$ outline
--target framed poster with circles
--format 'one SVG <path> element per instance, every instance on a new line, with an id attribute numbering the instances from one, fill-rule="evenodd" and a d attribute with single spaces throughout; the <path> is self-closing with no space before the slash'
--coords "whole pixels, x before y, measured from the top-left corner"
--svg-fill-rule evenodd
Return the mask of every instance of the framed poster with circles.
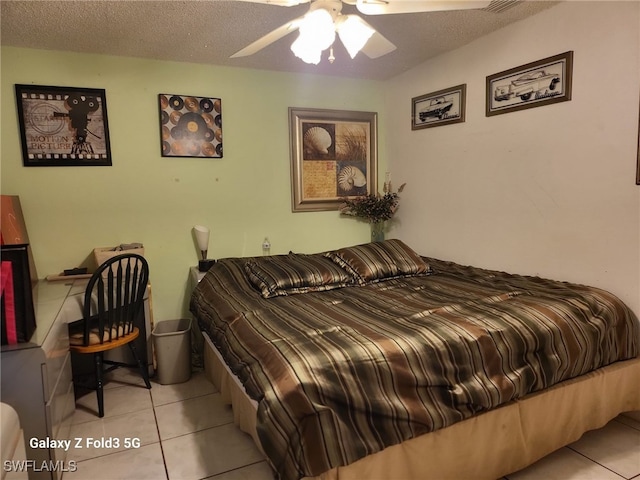
<path id="1" fill-rule="evenodd" d="M 161 137 L 161 153 L 163 157 L 186 157 L 223 158 L 221 99 L 217 98 L 189 96 L 173 94 L 159 94 L 160 123 Z"/>

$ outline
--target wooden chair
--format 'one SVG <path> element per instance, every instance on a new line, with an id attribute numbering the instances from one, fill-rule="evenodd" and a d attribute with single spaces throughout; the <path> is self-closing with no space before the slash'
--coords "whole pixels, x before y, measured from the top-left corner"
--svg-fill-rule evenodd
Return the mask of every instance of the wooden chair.
<path id="1" fill-rule="evenodd" d="M 133 342 L 139 335 L 138 323 L 144 321 L 144 295 L 148 284 L 149 272 L 148 264 L 144 257 L 136 254 L 123 254 L 109 259 L 103 263 L 91 277 L 85 291 L 82 320 L 70 325 L 70 349 L 80 354 L 92 354 L 94 358 L 95 378 L 95 389 L 97 394 L 99 417 L 104 417 L 103 382 L 103 374 L 119 367 L 138 368 L 148 389 L 151 388 L 146 360 L 141 358 Z M 137 364 L 130 364 L 104 359 L 104 352 L 127 344 Z M 111 366 L 105 370 L 104 364 Z"/>

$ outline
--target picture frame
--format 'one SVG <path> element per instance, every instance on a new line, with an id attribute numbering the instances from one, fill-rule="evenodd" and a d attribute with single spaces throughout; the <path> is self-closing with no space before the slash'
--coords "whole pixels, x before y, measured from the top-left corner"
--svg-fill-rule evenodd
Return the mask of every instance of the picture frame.
<path id="1" fill-rule="evenodd" d="M 572 80 L 573 50 L 503 71 L 486 77 L 486 117 L 542 106 L 571 100 Z"/>
<path id="2" fill-rule="evenodd" d="M 112 166 L 105 89 L 50 86 L 15 84 L 15 90 L 23 156 L 23 165 L 28 167 L 35 166 Z"/>
<path id="3" fill-rule="evenodd" d="M 638 130 L 637 156 L 636 175 L 636 185 L 640 185 L 640 109 L 639 109 Z"/>
<path id="4" fill-rule="evenodd" d="M 213 97 L 201 97 L 189 95 L 167 94 L 158 94 L 160 120 L 161 150 L 162 157 L 184 157 L 223 158 L 222 127 L 222 99 Z"/>
<path id="5" fill-rule="evenodd" d="M 370 194 L 377 192 L 377 113 L 373 112 L 330 110 L 324 109 L 308 109 L 289 107 L 292 198 L 292 212 L 302 212 L 338 210 L 340 204 L 347 199 Z"/>
<path id="6" fill-rule="evenodd" d="M 466 84 L 463 84 L 433 92 L 412 98 L 411 103 L 411 126 L 412 130 L 418 130 L 426 128 L 465 122 L 466 100 Z"/>
<path id="7" fill-rule="evenodd" d="M 636 185 L 640 185 L 640 122 L 639 120 L 638 137 L 638 145 L 637 156 L 636 177 Z"/>

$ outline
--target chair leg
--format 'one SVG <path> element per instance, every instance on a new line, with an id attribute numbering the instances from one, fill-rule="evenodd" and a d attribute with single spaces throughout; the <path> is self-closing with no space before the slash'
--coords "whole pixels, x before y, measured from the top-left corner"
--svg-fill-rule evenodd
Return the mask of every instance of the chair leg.
<path id="1" fill-rule="evenodd" d="M 99 417 L 104 417 L 104 410 L 103 387 L 103 352 L 98 352 L 94 354 L 95 369 L 96 383 L 96 390 L 97 396 Z"/>
<path id="2" fill-rule="evenodd" d="M 141 374 L 144 380 L 147 389 L 151 389 L 151 386 L 148 371 L 147 364 L 141 360 L 136 347 L 135 348 L 134 342 L 127 343 L 136 361 Z"/>

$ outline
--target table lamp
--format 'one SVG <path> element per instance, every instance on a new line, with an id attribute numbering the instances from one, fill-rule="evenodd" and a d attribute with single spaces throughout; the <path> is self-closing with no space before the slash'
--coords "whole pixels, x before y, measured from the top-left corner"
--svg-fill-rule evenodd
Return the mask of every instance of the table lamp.
<path id="1" fill-rule="evenodd" d="M 196 241 L 202 257 L 199 261 L 198 265 L 199 271 L 204 272 L 208 271 L 215 262 L 215 260 L 207 259 L 208 245 L 209 241 L 210 231 L 207 227 L 200 225 L 195 225 L 193 228 L 195 235 Z"/>

